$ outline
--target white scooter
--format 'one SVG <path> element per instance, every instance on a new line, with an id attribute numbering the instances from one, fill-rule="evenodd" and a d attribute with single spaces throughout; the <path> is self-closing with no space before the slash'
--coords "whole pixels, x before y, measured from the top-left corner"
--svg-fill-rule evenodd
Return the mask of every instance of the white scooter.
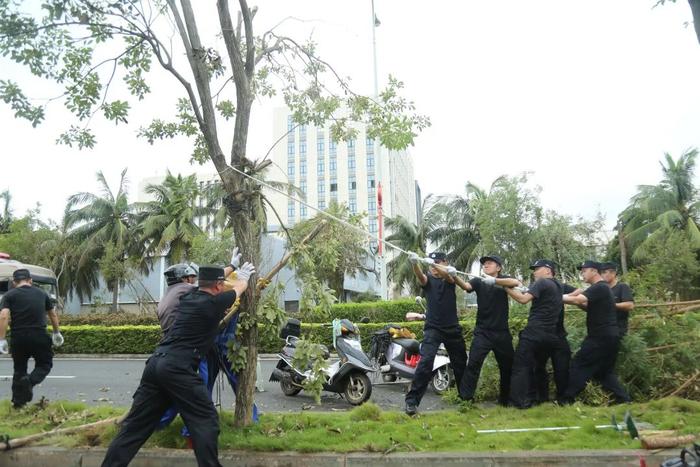
<path id="1" fill-rule="evenodd" d="M 406 338 L 393 338 L 388 330 L 392 328 L 401 328 L 398 326 L 388 325 L 383 329 L 374 333 L 369 356 L 378 366 L 384 382 L 393 382 L 400 378 L 412 380 L 415 374 L 416 368 L 420 359 L 420 342 L 414 339 Z M 433 364 L 433 374 L 429 385 L 438 394 L 443 394 L 454 382 L 454 376 L 450 364 L 450 359 L 443 344 L 441 344 Z M 406 314 L 407 321 L 424 320 L 425 314 L 410 312 Z M 421 297 L 416 297 L 416 303 L 420 304 L 425 310 Z"/>

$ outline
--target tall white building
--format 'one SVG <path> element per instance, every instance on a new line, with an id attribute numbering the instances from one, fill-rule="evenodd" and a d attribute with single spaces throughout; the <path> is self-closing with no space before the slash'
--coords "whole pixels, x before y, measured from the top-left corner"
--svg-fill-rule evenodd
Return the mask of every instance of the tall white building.
<path id="1" fill-rule="evenodd" d="M 272 152 L 272 159 L 278 169 L 271 169 L 270 178 L 291 183 L 303 191 L 308 204 L 320 210 L 326 209 L 332 201 L 347 205 L 353 213 L 366 213 L 366 226 L 371 233 L 377 234 L 377 162 L 382 164 L 382 188 L 384 216 L 389 217 L 400 215 L 415 223 L 417 219 L 416 204 L 416 188 L 412 156 L 404 151 L 397 152 L 375 147 L 375 142 L 368 138 L 364 126 L 355 126 L 357 133 L 356 139 L 345 142 L 332 140 L 328 127 L 301 126 L 295 127 L 288 109 L 279 108 L 274 111 L 273 136 L 275 140 L 286 133 L 285 144 L 279 143 Z M 270 194 L 273 205 L 287 226 L 316 215 L 306 207 L 280 194 Z M 279 229 L 279 221 L 273 216 L 268 216 L 269 229 L 273 231 Z"/>

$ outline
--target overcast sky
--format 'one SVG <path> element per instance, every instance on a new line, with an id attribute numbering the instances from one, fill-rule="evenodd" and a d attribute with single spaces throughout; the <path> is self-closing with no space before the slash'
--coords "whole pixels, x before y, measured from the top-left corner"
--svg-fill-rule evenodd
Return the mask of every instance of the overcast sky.
<path id="1" fill-rule="evenodd" d="M 659 161 L 666 151 L 677 157 L 687 148 L 700 145 L 700 49 L 691 26 L 683 26 L 692 20 L 687 1 L 652 9 L 654 0 L 522 1 L 442 1 L 376 0 L 378 56 L 380 83 L 391 73 L 406 83 L 405 95 L 415 102 L 420 112 L 432 118 L 432 127 L 422 133 L 411 150 L 423 193 L 462 193 L 467 180 L 486 187 L 499 175 L 532 171 L 532 181 L 541 186 L 544 205 L 567 215 L 591 217 L 600 210 L 610 225 L 635 191 L 636 184 L 655 184 L 660 178 Z M 171 114 L 174 100 L 182 94 L 170 77 L 157 73 L 151 85 L 155 93 L 134 109 L 127 126 L 116 126 L 94 119 L 99 144 L 91 152 L 54 145 L 58 134 L 71 123 L 59 100 L 49 108 L 47 121 L 35 130 L 24 120 L 15 120 L 7 105 L 0 106 L 3 148 L 0 190 L 11 190 L 15 215 L 20 215 L 40 201 L 44 218 L 59 220 L 67 197 L 74 192 L 96 190 L 95 172 L 102 169 L 114 185 L 122 168 L 128 167 L 133 193 L 140 178 L 171 172 L 213 171 L 213 166 L 193 167 L 188 164 L 190 148 L 184 140 L 149 145 L 135 136 L 139 126 L 147 123 L 156 111 L 162 118 Z M 303 39 L 313 35 L 321 54 L 343 74 L 350 76 L 358 92 L 372 93 L 372 49 L 370 1 L 270 0 L 260 3 L 256 26 L 259 33 L 289 15 L 305 21 L 285 21 L 283 32 Z M 272 135 L 271 111 L 280 101 L 258 101 L 253 113 L 249 156 L 262 155 L 279 135 Z M 0 77 L 28 83 L 27 92 L 38 99 L 53 96 L 56 89 L 33 79 L 6 59 L 0 59 Z"/>

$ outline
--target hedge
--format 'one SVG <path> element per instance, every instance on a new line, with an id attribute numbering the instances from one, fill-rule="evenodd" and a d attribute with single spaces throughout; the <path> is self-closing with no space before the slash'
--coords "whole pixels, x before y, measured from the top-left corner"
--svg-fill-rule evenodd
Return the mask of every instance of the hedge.
<path id="1" fill-rule="evenodd" d="M 368 317 L 373 322 L 403 322 L 407 312 L 422 312 L 422 308 L 412 300 L 404 299 L 403 300 L 349 303 L 336 304 L 332 306 L 330 317 L 319 315 L 305 320 L 308 322 L 329 323 L 335 318 L 345 318 L 359 322 L 361 318 Z M 136 325 L 158 325 L 158 320 L 155 314 L 113 313 L 90 313 L 88 314 L 61 314 L 60 319 L 62 325 L 96 325 L 113 326 Z"/>

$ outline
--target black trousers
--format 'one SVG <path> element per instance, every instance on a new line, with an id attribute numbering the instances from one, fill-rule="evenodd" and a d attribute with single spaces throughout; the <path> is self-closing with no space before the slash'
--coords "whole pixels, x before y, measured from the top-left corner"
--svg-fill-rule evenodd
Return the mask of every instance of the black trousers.
<path id="1" fill-rule="evenodd" d="M 16 405 L 22 405 L 31 401 L 31 388 L 44 380 L 51 370 L 53 363 L 53 354 L 51 338 L 44 330 L 16 330 L 11 334 L 11 344 L 13 363 L 12 402 Z M 29 358 L 34 358 L 35 364 L 33 371 L 28 376 L 28 385 L 26 379 Z"/>
<path id="2" fill-rule="evenodd" d="M 528 408 L 533 404 L 532 393 L 533 378 L 537 356 L 549 353 L 557 344 L 558 336 L 554 333 L 530 328 L 526 328 L 519 334 L 519 341 L 515 353 L 511 380 L 510 403 L 518 408 Z"/>
<path id="3" fill-rule="evenodd" d="M 505 406 L 509 401 L 511 374 L 514 357 L 514 352 L 511 334 L 507 331 L 496 331 L 484 330 L 477 328 L 474 333 L 469 352 L 468 361 L 463 379 L 460 384 L 460 394 L 464 399 L 473 400 L 483 363 L 489 352 L 493 352 L 499 368 L 500 380 L 499 403 Z"/>
<path id="4" fill-rule="evenodd" d="M 549 401 L 549 377 L 546 367 L 547 360 L 551 359 L 554 380 L 556 388 L 556 399 L 559 400 L 563 397 L 568 384 L 569 374 L 569 369 L 571 358 L 571 349 L 565 335 L 559 335 L 556 344 L 549 350 L 537 355 L 534 370 L 531 400 L 541 403 Z"/>
<path id="5" fill-rule="evenodd" d="M 160 418 L 170 405 L 175 404 L 191 434 L 195 455 L 199 466 L 219 466 L 218 453 L 219 419 L 207 389 L 201 378 L 196 371 L 198 360 L 188 356 L 158 353 L 151 356 L 147 362 L 130 411 L 119 432 L 110 445 L 102 465 L 104 467 L 127 466 L 158 425 Z"/>
<path id="6" fill-rule="evenodd" d="M 427 389 L 427 387 L 432 377 L 434 360 L 439 348 L 440 344 L 443 343 L 448 353 L 455 378 L 458 384 L 462 381 L 467 361 L 466 347 L 460 326 L 455 326 L 455 328 L 450 330 L 426 329 L 424 335 L 420 350 L 420 354 L 421 358 L 417 366 L 415 374 L 408 393 L 406 395 L 405 400 L 407 404 L 419 405 Z"/>
<path id="7" fill-rule="evenodd" d="M 614 374 L 615 364 L 619 348 L 619 336 L 603 336 L 597 337 L 587 336 L 582 343 L 581 348 L 574 357 L 572 361 L 568 386 L 561 402 L 566 403 L 572 403 L 575 398 L 585 387 L 590 380 L 598 380 L 604 388 L 613 394 L 617 402 L 626 402 L 630 401 L 629 395 Z"/>

